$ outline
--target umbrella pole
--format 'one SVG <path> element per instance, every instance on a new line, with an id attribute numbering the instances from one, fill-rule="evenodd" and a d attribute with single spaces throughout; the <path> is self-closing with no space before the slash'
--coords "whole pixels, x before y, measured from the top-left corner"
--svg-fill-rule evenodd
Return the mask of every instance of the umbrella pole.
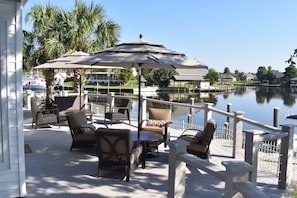
<path id="1" fill-rule="evenodd" d="M 138 64 L 138 139 L 140 139 L 141 123 L 142 125 L 141 121 L 142 123 L 141 117 L 142 113 L 141 98 L 141 72 L 142 74 L 141 68 L 142 64 Z"/>

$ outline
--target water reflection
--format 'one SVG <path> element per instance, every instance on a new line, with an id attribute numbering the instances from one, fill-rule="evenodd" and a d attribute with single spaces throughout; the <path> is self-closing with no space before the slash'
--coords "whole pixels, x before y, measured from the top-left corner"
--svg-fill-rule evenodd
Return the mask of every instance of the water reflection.
<path id="1" fill-rule="evenodd" d="M 217 96 L 217 94 L 209 92 L 202 92 L 198 93 L 158 93 L 158 99 L 167 101 L 183 103 L 189 103 L 191 102 L 191 98 L 194 98 L 194 101 L 198 103 L 214 103 L 214 105 L 217 101 L 216 94 Z"/>
<path id="2" fill-rule="evenodd" d="M 243 97 L 249 93 L 255 93 L 254 99 L 257 104 L 263 104 L 270 103 L 272 99 L 282 100 L 283 104 L 288 107 L 292 107 L 296 105 L 297 89 L 291 89 L 280 87 L 259 87 L 243 86 L 234 87 L 233 91 L 217 92 L 210 92 L 188 93 L 158 93 L 158 99 L 162 100 L 182 103 L 186 103 L 190 104 L 192 98 L 194 98 L 195 103 L 212 103 L 215 107 L 218 102 L 219 98 L 223 98 L 224 100 L 228 100 L 232 96 L 237 96 L 237 98 Z M 41 98 L 45 97 L 45 90 L 34 90 L 36 97 L 41 97 Z M 150 104 L 149 102 L 148 107 L 163 108 L 168 108 L 168 105 L 160 104 Z"/>
<path id="3" fill-rule="evenodd" d="M 294 106 L 296 102 L 296 97 L 292 94 L 290 89 L 277 87 L 273 87 L 275 88 L 265 88 L 257 89 L 256 92 L 256 99 L 258 104 L 269 103 L 271 99 L 276 98 L 280 98 L 283 100 L 283 104 L 290 107 L 290 106 Z"/>
<path id="4" fill-rule="evenodd" d="M 194 102 L 201 103 L 212 103 L 216 105 L 218 101 L 218 95 L 220 95 L 226 100 L 232 95 L 238 96 L 242 96 L 242 97 L 246 94 L 250 92 L 255 92 L 255 100 L 257 104 L 262 104 L 269 103 L 273 99 L 281 99 L 284 105 L 290 107 L 294 106 L 296 104 L 297 90 L 287 88 L 279 87 L 257 87 L 241 86 L 237 86 L 239 87 L 234 87 L 233 91 L 219 92 L 203 92 L 192 94 L 194 93 L 159 93 L 158 98 L 162 100 L 169 101 L 184 103 L 190 103 L 192 97 L 196 101 Z"/>

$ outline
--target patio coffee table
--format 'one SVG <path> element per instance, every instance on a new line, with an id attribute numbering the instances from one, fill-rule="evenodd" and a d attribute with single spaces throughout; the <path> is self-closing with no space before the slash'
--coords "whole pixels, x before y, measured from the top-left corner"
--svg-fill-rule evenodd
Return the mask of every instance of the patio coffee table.
<path id="1" fill-rule="evenodd" d="M 163 136 L 160 134 L 148 131 L 140 131 L 140 135 L 138 139 L 138 132 L 136 131 L 132 131 L 132 140 L 135 141 L 139 141 L 143 146 L 142 164 L 142 168 L 145 168 L 145 164 L 147 151 L 147 145 L 153 143 L 157 143 L 155 142 L 161 141 L 163 140 Z"/>

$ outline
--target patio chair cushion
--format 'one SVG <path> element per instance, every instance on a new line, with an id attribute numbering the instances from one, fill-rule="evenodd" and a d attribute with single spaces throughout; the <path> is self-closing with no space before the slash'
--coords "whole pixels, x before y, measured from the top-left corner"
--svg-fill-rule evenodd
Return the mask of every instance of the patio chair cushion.
<path id="1" fill-rule="evenodd" d="M 67 118 L 70 131 L 72 138 L 72 144 L 70 148 L 70 151 L 72 151 L 72 148 L 83 148 L 87 147 L 89 148 L 94 147 L 96 141 L 95 136 L 95 130 L 93 133 L 92 131 L 94 127 L 90 124 L 87 123 L 87 119 L 84 111 L 78 111 L 80 112 L 76 112 L 69 114 L 67 114 Z"/>
<path id="2" fill-rule="evenodd" d="M 86 135 L 82 133 L 78 134 L 77 134 L 72 137 L 74 142 L 94 142 L 95 138 L 95 133 Z"/>
<path id="3" fill-rule="evenodd" d="M 147 126 L 143 126 L 142 129 L 143 131 L 147 131 L 159 133 L 163 135 L 165 135 L 165 128 L 163 127 L 158 126 L 146 125 Z"/>
<path id="4" fill-rule="evenodd" d="M 203 131 L 202 130 L 194 129 L 186 129 L 179 138 L 189 142 L 192 143 L 196 143 L 200 141 L 203 135 Z"/>
<path id="5" fill-rule="evenodd" d="M 162 127 L 169 121 L 167 120 L 159 120 L 149 119 L 147 123 L 148 126 L 157 126 Z"/>
<path id="6" fill-rule="evenodd" d="M 187 147 L 187 152 L 197 156 L 204 159 L 209 159 L 210 155 L 209 149 L 212 138 L 216 129 L 216 123 L 214 119 L 209 119 L 206 124 L 203 130 L 201 133 L 194 129 L 186 129 L 184 133 L 179 137 L 181 139 L 189 142 L 190 143 Z"/>
<path id="7" fill-rule="evenodd" d="M 188 151 L 192 151 L 194 154 L 197 153 L 206 153 L 208 151 L 209 147 L 209 145 L 195 144 L 196 143 L 192 144 L 194 143 L 191 144 L 187 146 Z"/>
<path id="8" fill-rule="evenodd" d="M 78 126 L 80 131 L 80 133 L 88 134 L 91 133 L 95 133 L 96 129 L 97 128 L 93 125 L 91 124 L 88 124 L 84 125 L 80 125 Z"/>

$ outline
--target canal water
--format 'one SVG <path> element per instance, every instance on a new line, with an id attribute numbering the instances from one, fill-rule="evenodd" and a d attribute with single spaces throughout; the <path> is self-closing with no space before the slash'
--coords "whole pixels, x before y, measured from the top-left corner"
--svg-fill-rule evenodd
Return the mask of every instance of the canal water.
<path id="1" fill-rule="evenodd" d="M 277 87 L 259 87 L 241 86 L 239 87 L 235 87 L 233 91 L 229 92 L 211 93 L 198 93 L 187 97 L 183 96 L 179 97 L 177 95 L 168 94 L 164 99 L 174 100 L 178 101 L 178 97 L 184 103 L 190 103 L 190 98 L 194 98 L 195 103 L 197 104 L 205 102 L 209 102 L 214 104 L 214 108 L 226 111 L 228 103 L 231 107 L 231 112 L 238 111 L 244 112 L 244 117 L 269 125 L 273 125 L 274 121 L 274 109 L 278 108 L 278 125 L 287 124 L 296 125 L 295 130 L 295 150 L 297 150 L 297 120 L 286 119 L 286 116 L 292 114 L 297 114 L 297 92 L 296 90 Z M 173 109 L 173 120 L 187 120 L 189 110 Z M 197 110 L 194 115 L 193 120 L 194 124 L 203 125 L 204 115 L 204 111 Z M 227 118 L 216 113 L 213 113 L 213 116 L 216 120 L 218 124 L 222 126 Z M 244 124 L 243 129 L 257 129 L 256 127 Z"/>
<path id="2" fill-rule="evenodd" d="M 204 93 L 205 92 L 192 94 L 184 93 L 158 93 L 158 98 L 163 100 L 191 104 L 191 99 L 194 100 L 195 104 L 210 103 L 214 104 L 214 108 L 226 111 L 228 103 L 231 108 L 231 112 L 238 111 L 244 112 L 244 117 L 269 125 L 273 125 L 274 114 L 274 108 L 278 108 L 279 115 L 278 116 L 278 125 L 287 124 L 296 125 L 295 130 L 295 147 L 297 147 L 297 120 L 286 119 L 286 116 L 292 114 L 297 114 L 297 90 L 278 87 L 263 87 L 241 86 L 240 87 L 236 87 L 231 91 L 226 92 Z M 188 121 L 189 108 L 183 107 L 174 107 L 173 108 L 172 120 L 183 121 Z M 203 125 L 204 117 L 204 110 L 195 109 L 195 112 L 193 118 L 193 123 L 199 125 Z M 213 116 L 216 120 L 219 126 L 222 126 L 227 118 L 216 113 L 213 113 Z M 148 102 L 148 108 L 152 107 L 167 108 L 169 107 L 161 104 L 151 104 Z M 138 104 L 134 101 L 132 112 L 136 115 Z M 250 126 L 244 123 L 243 129 L 258 129 L 253 126 Z"/>
<path id="3" fill-rule="evenodd" d="M 244 112 L 244 117 L 252 119 L 268 125 L 273 125 L 274 121 L 274 109 L 277 108 L 279 113 L 278 120 L 278 124 L 292 124 L 297 125 L 297 120 L 286 119 L 286 116 L 292 114 L 297 114 L 297 92 L 295 93 L 291 90 L 283 88 L 273 87 L 236 87 L 233 92 L 225 93 L 209 93 L 209 97 L 204 99 L 199 98 L 195 99 L 198 102 L 209 102 L 213 103 L 215 108 L 222 110 L 227 110 L 227 105 L 230 104 L 231 108 L 231 112 L 238 111 Z M 194 117 L 194 121 L 199 122 L 200 116 L 204 116 L 202 112 L 197 112 Z M 217 116 L 218 122 L 225 122 L 227 118 L 223 117 Z"/>

